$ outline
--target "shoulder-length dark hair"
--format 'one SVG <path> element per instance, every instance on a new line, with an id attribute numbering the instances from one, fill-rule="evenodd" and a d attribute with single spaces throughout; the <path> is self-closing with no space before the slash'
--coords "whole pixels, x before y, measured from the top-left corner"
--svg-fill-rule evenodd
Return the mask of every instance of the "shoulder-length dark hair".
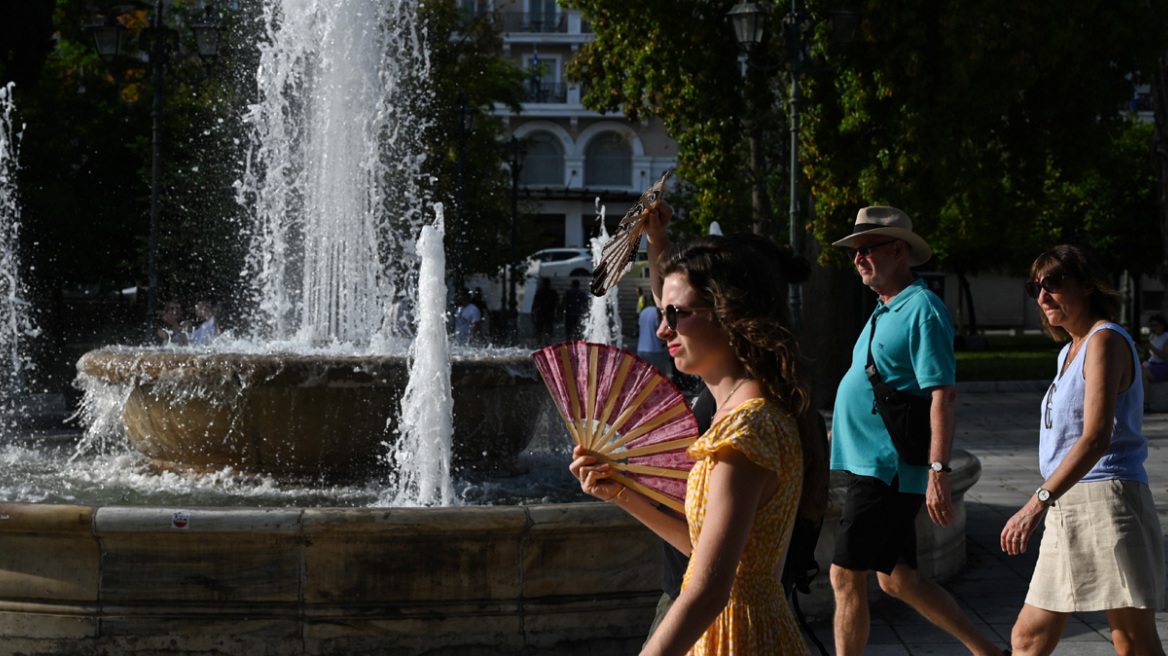
<path id="1" fill-rule="evenodd" d="M 766 398 L 784 406 L 798 421 L 804 464 L 804 482 L 799 512 L 818 519 L 826 508 L 826 457 L 823 451 L 820 425 L 801 371 L 804 365 L 797 340 L 789 327 L 784 291 L 789 283 L 799 283 L 807 279 L 811 268 L 805 261 L 763 237 L 746 233 L 732 236 L 709 236 L 675 246 L 661 264 L 661 277 L 680 273 L 704 300 L 712 306 L 715 319 L 728 334 L 736 355 L 750 377 L 759 383 Z"/>
<path id="2" fill-rule="evenodd" d="M 1029 274 L 1030 280 L 1035 281 L 1051 275 L 1061 275 L 1077 280 L 1088 292 L 1089 307 L 1093 316 L 1114 322 L 1119 318 L 1121 306 L 1121 294 L 1112 286 L 1111 277 L 1101 264 L 1088 250 L 1072 245 L 1063 244 L 1055 247 L 1039 255 L 1031 266 Z M 1040 313 L 1044 328 L 1053 339 L 1061 341 L 1071 338 L 1069 333 L 1061 327 L 1051 326 L 1044 313 Z"/>

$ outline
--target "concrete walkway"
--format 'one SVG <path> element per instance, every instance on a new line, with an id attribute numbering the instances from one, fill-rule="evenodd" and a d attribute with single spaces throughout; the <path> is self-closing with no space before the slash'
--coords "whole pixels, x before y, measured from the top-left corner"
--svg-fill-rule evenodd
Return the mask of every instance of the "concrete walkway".
<path id="1" fill-rule="evenodd" d="M 1038 424 L 1047 382 L 959 384 L 956 445 L 973 453 L 982 461 L 982 477 L 966 495 L 968 564 L 965 572 L 945 586 L 973 619 L 991 637 L 1003 646 L 1008 645 L 1011 629 L 1024 600 L 1038 551 L 1037 541 L 1021 556 L 1006 556 L 999 547 L 999 535 L 1005 523 L 1043 481 L 1038 469 Z M 872 631 L 866 655 L 878 656 L 969 654 L 965 647 L 898 600 L 887 599 L 872 608 Z M 1075 614 L 1069 622 L 1055 654 L 1059 656 L 1114 656 L 1105 612 Z M 1149 455 L 1146 466 L 1162 527 L 1168 528 L 1168 414 L 1146 414 L 1143 428 L 1149 439 Z M 834 656 L 832 631 L 829 619 L 812 623 L 816 634 Z M 1157 614 L 1159 636 L 1168 642 L 1168 613 Z"/>

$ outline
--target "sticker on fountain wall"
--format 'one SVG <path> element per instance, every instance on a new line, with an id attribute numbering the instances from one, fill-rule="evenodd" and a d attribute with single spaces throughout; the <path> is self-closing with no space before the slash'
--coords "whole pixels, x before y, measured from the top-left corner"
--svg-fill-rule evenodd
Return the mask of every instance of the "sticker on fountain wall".
<path id="1" fill-rule="evenodd" d="M 185 529 L 189 527 L 191 515 L 190 511 L 178 511 L 172 514 L 172 528 L 181 529 Z"/>

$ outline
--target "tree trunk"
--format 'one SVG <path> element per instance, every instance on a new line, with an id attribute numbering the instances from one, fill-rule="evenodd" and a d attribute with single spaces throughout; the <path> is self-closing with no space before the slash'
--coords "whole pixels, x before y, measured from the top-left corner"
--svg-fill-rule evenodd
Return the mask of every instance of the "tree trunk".
<path id="1" fill-rule="evenodd" d="M 967 318 L 966 325 L 967 329 L 966 334 L 970 335 L 974 335 L 978 334 L 978 327 L 971 286 L 967 276 L 963 270 L 956 271 L 956 273 L 965 303 L 966 317 Z"/>
<path id="2" fill-rule="evenodd" d="M 753 232 L 759 235 L 772 236 L 770 218 L 771 212 L 769 199 L 766 188 L 767 172 L 764 150 L 764 136 L 762 128 L 756 125 L 749 134 L 750 163 L 752 183 L 752 214 Z"/>

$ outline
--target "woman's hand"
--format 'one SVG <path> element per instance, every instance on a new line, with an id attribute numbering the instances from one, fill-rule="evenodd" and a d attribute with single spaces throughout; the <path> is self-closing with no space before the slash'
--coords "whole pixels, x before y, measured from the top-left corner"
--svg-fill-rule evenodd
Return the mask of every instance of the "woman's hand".
<path id="1" fill-rule="evenodd" d="M 1001 534 L 1001 550 L 1010 555 L 1017 555 L 1025 552 L 1032 535 L 1042 520 L 1049 507 L 1033 498 L 1019 510 L 1006 524 Z"/>
<path id="2" fill-rule="evenodd" d="M 648 210 L 643 220 L 647 237 L 650 243 L 668 243 L 668 238 L 666 232 L 673 213 L 671 206 L 663 198 L 657 206 Z"/>
<path id="3" fill-rule="evenodd" d="M 578 445 L 573 450 L 574 459 L 569 467 L 570 471 L 580 482 L 582 490 L 587 494 L 603 501 L 609 501 L 622 491 L 624 486 L 610 479 L 611 467 L 608 463 L 596 464 L 597 460 L 595 456 L 585 454 L 583 448 Z"/>

